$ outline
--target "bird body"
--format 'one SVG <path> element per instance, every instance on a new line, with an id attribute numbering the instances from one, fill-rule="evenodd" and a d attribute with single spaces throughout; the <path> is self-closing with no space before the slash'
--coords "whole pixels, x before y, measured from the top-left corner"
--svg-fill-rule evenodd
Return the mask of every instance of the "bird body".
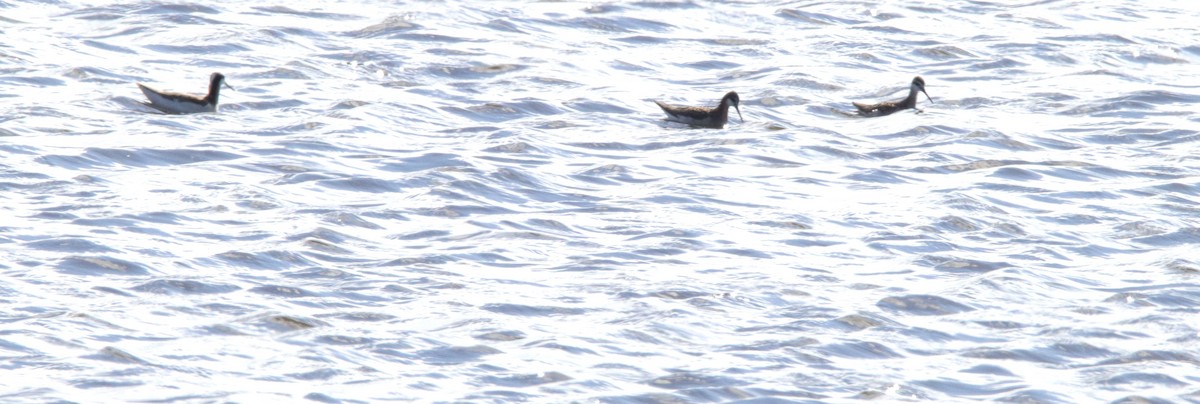
<path id="1" fill-rule="evenodd" d="M 224 81 L 225 77 L 220 73 L 212 73 L 210 78 L 209 90 L 206 96 L 202 96 L 159 90 L 140 83 L 136 83 L 150 102 L 146 104 L 167 113 L 185 114 L 217 111 L 220 87 L 233 88 Z"/>
<path id="2" fill-rule="evenodd" d="M 716 107 L 674 106 L 658 101 L 654 101 L 664 112 L 668 116 L 667 120 L 702 127 L 721 129 L 728 122 L 728 111 L 731 106 L 736 109 L 740 119 L 740 98 L 736 92 L 731 91 L 724 96 Z"/>
<path id="3" fill-rule="evenodd" d="M 868 104 L 857 102 L 852 103 L 857 109 L 859 114 L 863 116 L 870 117 L 885 116 L 901 110 L 915 108 L 917 103 L 918 93 L 924 93 L 932 104 L 933 101 L 925 90 L 925 82 L 920 76 L 916 76 L 913 80 L 910 86 L 910 91 L 907 97 L 901 100 L 895 101 L 886 101 L 873 104 Z"/>

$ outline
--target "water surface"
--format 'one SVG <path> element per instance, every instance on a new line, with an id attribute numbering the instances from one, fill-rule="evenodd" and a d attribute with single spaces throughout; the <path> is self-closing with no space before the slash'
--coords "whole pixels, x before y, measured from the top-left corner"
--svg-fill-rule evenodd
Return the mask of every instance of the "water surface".
<path id="1" fill-rule="evenodd" d="M 888 401 L 1159 402 L 1200 401 L 1200 262 L 1200 161 L 1199 7 L 1190 2 L 1075 1 L 1007 2 L 516 2 L 94 3 L 0 1 L 0 355 L 0 399 L 7 401 L 393 401 L 806 402 Z M 219 114 L 163 115 L 146 106 L 134 82 L 199 93 L 214 70 L 229 77 Z M 730 89 L 740 92 L 745 120 L 714 131 L 665 122 L 652 101 L 711 106 Z M 915 75 L 923 76 L 934 102 L 884 118 L 848 117 L 849 102 L 898 98 Z"/>

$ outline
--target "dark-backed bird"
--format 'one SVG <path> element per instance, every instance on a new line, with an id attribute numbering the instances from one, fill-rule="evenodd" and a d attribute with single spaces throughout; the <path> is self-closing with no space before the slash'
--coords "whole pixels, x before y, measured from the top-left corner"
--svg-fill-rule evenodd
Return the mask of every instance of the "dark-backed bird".
<path id="1" fill-rule="evenodd" d="M 909 93 L 907 97 L 901 100 L 895 101 L 886 101 L 873 104 L 867 104 L 856 102 L 852 103 L 857 109 L 859 114 L 863 116 L 870 117 L 885 116 L 901 110 L 915 108 L 917 103 L 918 92 L 925 94 L 931 103 L 933 102 L 931 98 L 925 90 L 925 82 L 919 75 L 912 80 Z"/>
<path id="2" fill-rule="evenodd" d="M 204 112 L 217 112 L 219 93 L 222 86 L 234 89 L 225 82 L 225 77 L 220 73 L 212 73 L 210 77 L 209 89 L 207 95 L 203 96 L 158 90 L 140 83 L 136 83 L 150 101 L 147 105 L 167 113 L 178 114 L 184 114 Z"/>
<path id="3" fill-rule="evenodd" d="M 744 122 L 739 109 L 740 99 L 736 92 L 730 91 L 724 96 L 716 107 L 674 106 L 658 101 L 654 101 L 668 116 L 667 120 L 673 121 L 696 126 L 721 129 L 728 122 L 728 111 L 731 106 L 737 110 L 740 119 Z"/>

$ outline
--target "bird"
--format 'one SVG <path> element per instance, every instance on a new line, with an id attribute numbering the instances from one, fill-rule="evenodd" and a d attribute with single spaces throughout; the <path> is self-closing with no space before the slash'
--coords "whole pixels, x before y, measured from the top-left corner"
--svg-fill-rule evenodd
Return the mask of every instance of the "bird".
<path id="1" fill-rule="evenodd" d="M 736 91 L 731 91 L 724 95 L 717 107 L 674 106 L 658 101 L 654 101 L 668 116 L 667 120 L 702 127 L 722 129 L 728 120 L 728 111 L 730 106 L 734 107 L 737 111 L 740 119 L 744 122 L 739 109 L 740 99 Z"/>
<path id="2" fill-rule="evenodd" d="M 195 95 L 158 90 L 141 83 L 136 84 L 150 101 L 147 105 L 167 113 L 180 114 L 185 114 L 205 112 L 216 112 L 217 108 L 220 88 L 223 86 L 233 90 L 234 88 L 225 82 L 225 76 L 220 73 L 212 73 L 210 77 L 209 89 L 207 95 L 202 97 Z"/>
<path id="3" fill-rule="evenodd" d="M 908 96 L 902 100 L 894 101 L 886 101 L 873 104 L 867 104 L 856 102 L 851 103 L 857 108 L 859 115 L 867 117 L 872 117 L 885 116 L 901 110 L 915 108 L 918 96 L 918 92 L 924 93 L 932 104 L 933 101 L 925 90 L 925 82 L 922 77 L 916 76 L 912 81 Z"/>

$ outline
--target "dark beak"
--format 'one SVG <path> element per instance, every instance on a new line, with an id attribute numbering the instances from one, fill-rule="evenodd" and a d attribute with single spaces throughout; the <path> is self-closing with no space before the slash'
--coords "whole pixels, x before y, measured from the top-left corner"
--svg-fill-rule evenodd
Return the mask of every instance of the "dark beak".
<path id="1" fill-rule="evenodd" d="M 223 79 L 222 82 L 223 86 L 232 90 L 236 91 L 236 89 L 235 89 L 226 82 Z"/>
<path id="2" fill-rule="evenodd" d="M 739 118 L 743 124 L 744 123 L 744 119 L 741 114 L 740 112 L 740 108 L 735 103 L 734 107 L 736 111 L 737 110 L 739 117 Z"/>
<path id="3" fill-rule="evenodd" d="M 922 93 L 924 93 L 927 97 L 928 100 L 932 103 L 934 102 L 925 90 L 924 87 L 921 87 L 920 89 Z"/>

